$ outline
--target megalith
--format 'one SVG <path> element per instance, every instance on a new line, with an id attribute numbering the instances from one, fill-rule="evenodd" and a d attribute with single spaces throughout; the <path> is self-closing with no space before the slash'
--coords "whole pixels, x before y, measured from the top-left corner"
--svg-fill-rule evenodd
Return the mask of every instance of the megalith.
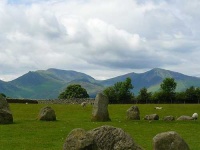
<path id="1" fill-rule="evenodd" d="M 56 120 L 56 116 L 55 112 L 51 107 L 47 106 L 43 108 L 40 110 L 40 112 L 38 116 L 38 120 L 47 121 L 55 121 Z"/>
<path id="2" fill-rule="evenodd" d="M 98 93 L 95 99 L 93 107 L 92 116 L 91 121 L 110 121 L 108 109 L 108 101 L 109 103 L 107 96 L 103 95 L 105 94 L 99 93 Z"/>
<path id="3" fill-rule="evenodd" d="M 127 119 L 130 120 L 140 120 L 140 112 L 138 106 L 131 106 L 127 111 Z"/>
<path id="4" fill-rule="evenodd" d="M 65 141 L 63 146 L 63 150 L 98 150 L 93 138 L 93 136 L 89 133 L 84 130 L 85 129 L 78 128 L 77 129 L 73 129 L 68 135 Z"/>
<path id="5" fill-rule="evenodd" d="M 157 134 L 153 139 L 153 150 L 189 150 L 189 147 L 187 143 L 182 139 L 179 134 L 173 131 L 168 131 L 170 132 L 165 132 Z"/>
<path id="6" fill-rule="evenodd" d="M 63 150 L 142 150 L 144 149 L 137 144 L 136 144 L 132 137 L 128 134 L 124 132 L 121 128 L 117 128 L 112 126 L 105 125 L 105 126 L 98 127 L 87 132 L 83 129 L 78 128 L 71 131 L 68 135 L 65 141 L 63 146 Z"/>
<path id="7" fill-rule="evenodd" d="M 6 99 L 7 98 L 1 97 L 0 98 L 0 124 L 9 124 L 13 123 L 13 116 L 11 111 L 10 110 L 9 105 Z"/>
<path id="8" fill-rule="evenodd" d="M 130 135 L 124 132 L 121 128 L 117 128 L 112 126 L 104 125 L 106 126 L 102 126 L 89 131 L 88 132 L 92 135 L 97 146 L 99 150 L 142 150 L 143 148 L 136 144 Z"/>

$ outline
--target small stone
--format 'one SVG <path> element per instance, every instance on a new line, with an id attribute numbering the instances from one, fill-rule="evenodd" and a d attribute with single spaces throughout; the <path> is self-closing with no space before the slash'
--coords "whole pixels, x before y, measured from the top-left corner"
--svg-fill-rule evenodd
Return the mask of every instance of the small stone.
<path id="1" fill-rule="evenodd" d="M 38 119 L 44 121 L 55 121 L 56 120 L 56 116 L 55 112 L 51 107 L 47 106 L 48 107 L 45 107 L 41 109 L 39 114 Z"/>
<path id="2" fill-rule="evenodd" d="M 145 120 L 159 120 L 159 116 L 156 114 L 149 114 L 151 115 L 146 115 L 144 119 Z"/>
<path id="3" fill-rule="evenodd" d="M 140 112 L 138 107 L 136 106 L 131 106 L 127 111 L 127 119 L 130 120 L 140 120 Z"/>

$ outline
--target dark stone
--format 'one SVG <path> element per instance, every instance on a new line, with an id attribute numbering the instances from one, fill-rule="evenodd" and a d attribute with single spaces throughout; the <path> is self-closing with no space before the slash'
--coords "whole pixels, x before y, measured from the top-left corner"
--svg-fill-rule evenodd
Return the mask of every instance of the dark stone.
<path id="1" fill-rule="evenodd" d="M 8 110 L 0 109 L 0 124 L 9 124 L 13 123 L 13 118 L 12 113 Z"/>
<path id="2" fill-rule="evenodd" d="M 151 115 L 146 115 L 144 119 L 147 120 L 159 120 L 159 116 L 156 114 L 149 114 Z"/>
<path id="3" fill-rule="evenodd" d="M 11 111 L 10 110 L 9 105 L 6 99 L 7 98 L 1 97 L 0 100 L 0 124 L 9 124 L 13 123 L 13 116 Z"/>

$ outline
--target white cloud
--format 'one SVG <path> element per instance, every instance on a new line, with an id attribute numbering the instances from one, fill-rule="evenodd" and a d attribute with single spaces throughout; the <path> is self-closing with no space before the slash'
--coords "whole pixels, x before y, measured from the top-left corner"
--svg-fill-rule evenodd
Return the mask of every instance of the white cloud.
<path id="1" fill-rule="evenodd" d="M 200 32 L 199 28 L 200 22 L 200 15 L 199 10 L 200 2 L 197 0 L 190 2 L 186 0 L 165 1 L 145 0 L 126 0 L 128 1 L 116 0 L 105 1 L 97 0 L 27 0 L 2 0 L 0 3 L 0 64 L 1 69 L 0 77 L 9 80 L 15 75 L 17 76 L 31 70 L 44 69 L 55 67 L 55 68 L 70 69 L 84 72 L 101 79 L 115 76 L 133 71 L 142 71 L 156 67 L 171 69 L 192 75 L 199 74 L 199 46 Z"/>

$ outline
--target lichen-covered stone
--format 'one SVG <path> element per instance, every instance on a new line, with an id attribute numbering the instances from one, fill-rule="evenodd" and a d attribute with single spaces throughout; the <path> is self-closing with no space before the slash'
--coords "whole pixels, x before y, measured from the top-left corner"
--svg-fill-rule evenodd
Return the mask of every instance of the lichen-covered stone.
<path id="1" fill-rule="evenodd" d="M 129 134 L 125 133 L 121 128 L 117 128 L 110 126 L 102 126 L 89 131 L 89 132 L 94 138 L 94 140 L 98 148 L 98 150 L 141 150 L 144 148 L 142 148 L 136 144 Z"/>
<path id="2" fill-rule="evenodd" d="M 0 124 L 9 124 L 13 123 L 13 116 L 11 111 L 10 110 L 9 105 L 6 99 L 7 98 L 1 97 L 0 98 Z"/>
<path id="3" fill-rule="evenodd" d="M 92 116 L 91 121 L 110 121 L 110 119 L 108 109 L 108 101 L 109 103 L 107 96 L 103 95 L 105 94 L 99 93 L 98 93 L 95 99 L 93 107 Z"/>
<path id="4" fill-rule="evenodd" d="M 153 150 L 189 150 L 189 147 L 186 142 L 182 139 L 179 134 L 173 131 L 168 131 L 170 132 L 165 132 L 157 134 L 153 139 Z"/>
<path id="5" fill-rule="evenodd" d="M 147 120 L 159 120 L 159 116 L 156 114 L 149 114 L 151 115 L 146 115 L 144 119 Z"/>
<path id="6" fill-rule="evenodd" d="M 174 121 L 175 119 L 175 117 L 173 116 L 167 116 L 163 117 L 163 120 L 166 121 Z"/>
<path id="7" fill-rule="evenodd" d="M 131 106 L 127 111 L 127 119 L 130 120 L 140 120 L 140 112 L 138 107 L 136 106 Z"/>
<path id="8" fill-rule="evenodd" d="M 63 150 L 98 150 L 93 138 L 93 136 L 89 133 L 82 129 L 78 128 L 73 130 L 72 130 L 67 137 L 63 146 Z"/>
<path id="9" fill-rule="evenodd" d="M 56 116 L 55 112 L 51 107 L 47 106 L 48 107 L 45 107 L 41 109 L 39 114 L 38 119 L 44 121 L 55 121 L 56 120 Z"/>

